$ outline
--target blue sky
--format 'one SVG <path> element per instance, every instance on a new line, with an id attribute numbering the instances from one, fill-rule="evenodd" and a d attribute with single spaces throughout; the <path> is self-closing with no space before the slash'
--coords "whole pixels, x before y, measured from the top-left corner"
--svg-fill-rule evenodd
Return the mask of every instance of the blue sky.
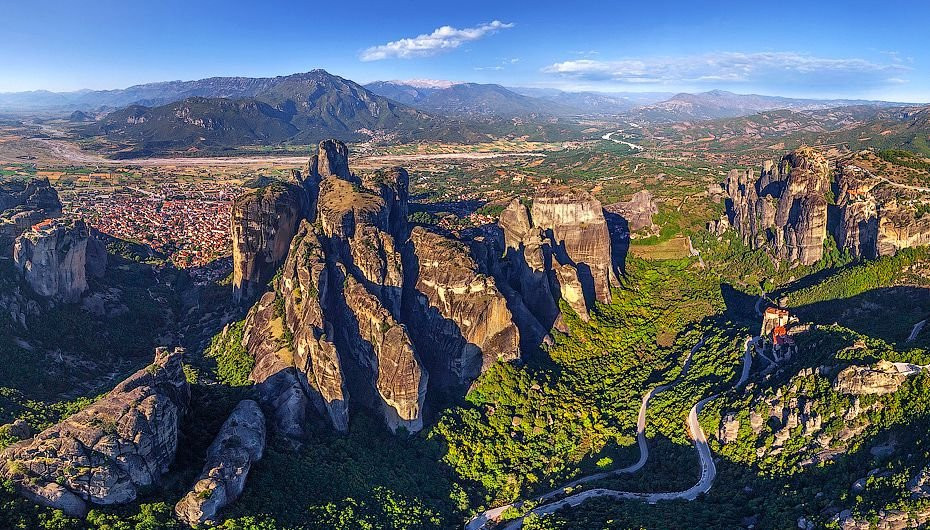
<path id="1" fill-rule="evenodd" d="M 869 2 L 839 1 L 643 2 L 507 2 L 503 1 L 437 2 L 384 1 L 312 2 L 187 0 L 183 2 L 0 0 L 4 23 L 0 32 L 0 91 L 122 88 L 136 83 L 233 75 L 274 76 L 320 68 L 356 81 L 423 78 L 604 91 L 696 91 L 716 89 L 791 96 L 872 98 L 907 101 L 930 101 L 930 2 L 925 0 Z"/>

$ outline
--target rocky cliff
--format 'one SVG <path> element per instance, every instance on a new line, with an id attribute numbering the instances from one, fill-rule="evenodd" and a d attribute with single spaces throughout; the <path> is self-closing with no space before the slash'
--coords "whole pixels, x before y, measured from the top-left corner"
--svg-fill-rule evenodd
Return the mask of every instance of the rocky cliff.
<path id="1" fill-rule="evenodd" d="M 600 203 L 585 191 L 554 189 L 535 196 L 530 210 L 516 199 L 502 212 L 499 222 L 505 248 L 505 274 L 512 287 L 519 293 L 544 328 L 548 329 L 559 319 L 557 300 L 564 299 L 580 317 L 586 320 L 595 301 L 606 303 L 611 299 L 610 289 L 616 282 L 607 223 Z"/>
<path id="2" fill-rule="evenodd" d="M 416 299 L 414 304 L 415 324 L 412 328 L 423 351 L 431 351 L 429 370 L 437 380 L 451 377 L 459 384 L 471 381 L 496 360 L 510 361 L 519 358 L 520 336 L 505 298 L 497 288 L 494 278 L 480 272 L 468 246 L 458 241 L 429 231 L 422 227 L 415 227 L 410 234 L 417 264 Z"/>
<path id="3" fill-rule="evenodd" d="M 744 243 L 753 248 L 766 248 L 777 258 L 794 263 L 811 264 L 823 256 L 824 243 L 828 234 L 833 235 L 838 247 L 857 257 L 868 258 L 895 254 L 899 249 L 930 244 L 930 216 L 919 213 L 926 200 L 921 189 L 894 183 L 868 168 L 887 167 L 871 152 L 854 153 L 840 158 L 833 168 L 822 154 L 810 148 L 802 147 L 784 157 L 778 165 L 768 160 L 757 174 L 750 170 L 734 169 L 727 176 L 726 187 L 729 198 L 726 219 L 710 225 L 718 234 L 732 226 L 740 235 Z M 835 207 L 828 205 L 828 198 L 835 195 Z"/>
<path id="4" fill-rule="evenodd" d="M 261 293 L 268 281 L 284 260 L 300 220 L 304 217 L 307 206 L 303 188 L 292 183 L 274 182 L 260 186 L 257 190 L 249 192 L 237 199 L 232 209 L 231 228 L 233 247 L 233 297 L 238 302 L 250 302 Z"/>
<path id="5" fill-rule="evenodd" d="M 259 398 L 274 429 L 300 439 L 310 421 L 320 418 L 337 430 L 347 430 L 352 410 L 363 406 L 381 414 L 389 429 L 421 430 L 427 389 L 465 386 L 495 362 L 519 359 L 522 346 L 537 347 L 560 315 L 558 301 L 563 299 L 585 319 L 595 301 L 609 302 L 615 279 L 607 226 L 600 203 L 586 193 L 562 190 L 539 194 L 530 210 L 517 200 L 501 215 L 500 234 L 468 238 L 408 225 L 410 175 L 402 168 L 383 169 L 359 176 L 350 171 L 347 148 L 338 141 L 323 142 L 303 173 L 294 171 L 294 185 L 301 200 L 264 200 L 254 192 L 238 203 L 253 205 L 262 215 L 242 217 L 232 225 L 236 247 L 249 240 L 274 241 L 275 253 L 237 253 L 237 265 L 283 262 L 278 279 L 249 311 L 244 322 L 243 344 L 256 361 L 250 378 L 257 383 Z M 279 228 L 283 219 L 286 227 L 299 223 L 293 235 Z M 244 274 L 237 277 L 236 285 L 244 286 Z M 284 208 L 285 215 L 275 214 L 274 208 Z M 255 224 L 248 233 L 240 227 Z M 287 236 L 288 248 L 279 247 Z M 315 212 L 303 206 L 316 204 Z"/>
<path id="6" fill-rule="evenodd" d="M 837 199 L 838 215 L 835 232 L 838 246 L 849 250 L 853 255 L 870 258 L 895 254 L 900 249 L 930 244 L 930 216 L 918 214 L 917 206 L 924 204 L 924 197 L 920 191 L 890 184 L 866 168 L 876 161 L 870 153 L 854 155 L 838 162 L 835 180 L 835 186 L 838 191 Z"/>
<path id="7" fill-rule="evenodd" d="M 13 256 L 15 264 L 34 293 L 42 297 L 58 302 L 71 303 L 77 301 L 88 288 L 87 276 L 101 276 L 106 268 L 106 252 L 101 243 L 91 236 L 87 226 L 83 221 L 46 220 L 34 226 L 18 237 L 15 243 Z"/>
<path id="8" fill-rule="evenodd" d="M 793 263 L 811 264 L 822 258 L 824 242 L 827 234 L 827 195 L 830 190 L 831 172 L 829 163 L 822 154 L 808 147 L 802 147 L 785 156 L 776 167 L 771 161 L 766 162 L 758 176 L 747 170 L 731 170 L 727 178 L 726 187 L 730 200 L 728 211 L 729 222 L 740 234 L 744 243 L 753 248 L 767 248 L 780 259 Z"/>
<path id="9" fill-rule="evenodd" d="M 641 190 L 633 195 L 630 201 L 615 203 L 605 207 L 605 210 L 619 215 L 627 221 L 629 231 L 634 232 L 646 229 L 652 229 L 656 228 L 653 222 L 653 216 L 658 213 L 658 207 L 651 192 L 647 190 Z"/>
<path id="10" fill-rule="evenodd" d="M 257 359 L 251 378 L 259 383 L 262 404 L 270 409 L 275 427 L 299 438 L 315 409 L 334 429 L 348 429 L 350 394 L 357 403 L 381 411 L 390 429 L 403 425 L 411 432 L 422 428 L 422 408 L 428 377 L 403 324 L 401 307 L 404 287 L 404 248 L 407 236 L 408 174 L 401 168 L 379 171 L 363 179 L 350 173 L 345 145 L 336 141 L 325 141 L 308 164 L 306 176 L 299 176 L 309 204 L 317 204 L 316 212 L 305 212 L 304 220 L 290 243 L 279 282 L 248 313 L 245 332 L 246 347 Z M 316 218 L 316 227 L 308 221 Z"/>
<path id="11" fill-rule="evenodd" d="M 0 253 L 5 253 L 20 234 L 45 219 L 59 217 L 62 212 L 62 206 L 57 193 L 51 186 L 48 179 L 33 179 L 28 181 L 8 181 L 0 183 Z"/>
<path id="12" fill-rule="evenodd" d="M 190 491 L 176 505 L 175 512 L 180 520 L 192 526 L 201 525 L 215 520 L 219 510 L 235 501 L 242 493 L 251 465 L 261 459 L 264 451 L 266 435 L 265 419 L 257 403 L 250 400 L 243 400 L 237 406 L 224 423 L 216 437 L 208 449 L 206 463 L 200 476 Z"/>
<path id="13" fill-rule="evenodd" d="M 105 396 L 82 411 L 47 429 L 32 439 L 17 443 L 0 454 L 3 475 L 11 479 L 24 496 L 38 503 L 60 509 L 69 515 L 77 516 L 85 514 L 89 505 L 110 505 L 133 501 L 141 489 L 157 483 L 174 459 L 177 448 L 179 423 L 189 404 L 190 392 L 182 367 L 183 349 L 177 348 L 173 352 L 161 348 L 156 350 L 154 362 L 126 379 Z"/>

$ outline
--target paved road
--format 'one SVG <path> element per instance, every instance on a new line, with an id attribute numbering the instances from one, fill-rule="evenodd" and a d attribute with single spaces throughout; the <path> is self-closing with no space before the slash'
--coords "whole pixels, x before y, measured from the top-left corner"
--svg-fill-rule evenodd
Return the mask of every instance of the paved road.
<path id="1" fill-rule="evenodd" d="M 583 491 L 566 497 L 558 501 L 538 506 L 525 514 L 545 515 L 567 507 L 577 506 L 592 498 L 599 497 L 628 500 L 637 500 L 653 504 L 665 500 L 694 500 L 711 489 L 716 476 L 716 469 L 706 436 L 699 422 L 699 414 L 705 404 L 720 396 L 716 394 L 698 401 L 689 411 L 687 423 L 701 466 L 701 476 L 694 486 L 686 490 L 677 492 L 652 493 L 630 492 L 599 488 Z M 675 383 L 654 389 L 645 395 L 640 411 L 640 419 L 638 423 L 638 436 L 641 452 L 640 462 L 645 465 L 645 459 L 642 455 L 646 445 L 643 433 L 645 425 L 645 407 L 650 396 L 675 384 L 685 375 L 690 364 L 691 355 L 704 343 L 703 339 L 692 349 L 685 362 L 681 374 Z M 744 347 L 743 363 L 740 377 L 733 388 L 739 387 L 747 381 L 751 368 L 754 338 L 747 338 Z M 487 527 L 511 504 L 501 509 L 485 512 L 474 518 L 466 525 L 466 530 L 475 530 Z M 556 496 L 570 486 L 579 484 L 583 478 L 561 488 L 536 498 L 535 502 L 545 502 Z M 508 522 L 502 529 L 506 530 L 515 530 L 522 527 L 523 516 Z M 648 447 L 644 453 L 648 458 Z M 522 503 L 512 505 L 518 508 Z M 599 474 L 601 479 L 607 474 Z M 613 473 L 623 472 L 618 470 Z"/>

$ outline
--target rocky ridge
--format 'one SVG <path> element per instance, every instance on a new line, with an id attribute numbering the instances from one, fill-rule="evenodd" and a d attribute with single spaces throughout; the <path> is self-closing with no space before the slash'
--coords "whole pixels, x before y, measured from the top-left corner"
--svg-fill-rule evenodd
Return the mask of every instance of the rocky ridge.
<path id="1" fill-rule="evenodd" d="M 767 248 L 777 259 L 797 264 L 809 265 L 822 258 L 827 237 L 832 235 L 838 247 L 857 257 L 868 258 L 891 255 L 904 248 L 930 244 L 930 217 L 920 216 L 915 204 L 922 204 L 921 190 L 893 184 L 863 168 L 857 161 L 858 154 L 841 159 L 834 165 L 818 151 L 808 147 L 801 147 L 785 156 L 777 165 L 771 161 L 766 161 L 759 172 L 743 169 L 729 170 L 725 186 L 728 197 L 727 216 L 709 226 L 713 232 L 720 234 L 731 226 L 738 232 L 744 243 L 754 249 Z"/>

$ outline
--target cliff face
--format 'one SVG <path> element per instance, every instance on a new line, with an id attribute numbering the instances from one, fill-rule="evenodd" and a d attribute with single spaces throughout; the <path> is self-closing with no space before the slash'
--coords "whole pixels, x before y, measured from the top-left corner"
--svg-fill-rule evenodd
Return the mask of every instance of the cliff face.
<path id="1" fill-rule="evenodd" d="M 870 258 L 895 254 L 900 249 L 930 244 L 930 216 L 919 216 L 914 205 L 922 202 L 921 194 L 917 191 L 893 186 L 861 166 L 859 160 L 853 158 L 839 162 L 836 174 L 836 186 L 839 192 L 837 201 L 839 216 L 836 232 L 837 243 L 842 248 L 848 249 L 853 255 Z"/>
<path id="2" fill-rule="evenodd" d="M 343 368 L 333 340 L 335 336 L 331 318 L 324 309 L 329 303 L 331 281 L 319 235 L 307 222 L 303 222 L 294 240 L 282 273 L 280 293 L 284 300 L 285 314 L 284 324 L 293 336 L 293 356 L 295 368 L 307 394 L 311 396 L 318 396 L 317 405 L 333 427 L 341 431 L 348 430 L 348 393 Z"/>
<path id="3" fill-rule="evenodd" d="M 0 454 L 0 459 L 4 464 L 0 472 L 14 482 L 23 495 L 37 503 L 60 509 L 72 516 L 85 515 L 89 504 L 106 505 L 126 503 L 135 499 L 140 489 L 157 483 L 173 460 L 177 449 L 179 421 L 189 405 L 190 391 L 182 367 L 184 351 L 179 348 L 171 352 L 162 348 L 156 351 L 154 363 L 135 373 L 102 398 L 82 411 L 47 429 L 32 439 L 15 444 Z"/>
<path id="4" fill-rule="evenodd" d="M 421 227 L 415 227 L 410 234 L 418 266 L 414 312 L 414 332 L 423 350 L 431 352 L 430 372 L 440 379 L 451 376 L 458 383 L 465 383 L 475 378 L 496 360 L 510 361 L 519 358 L 520 336 L 504 297 L 499 291 L 493 278 L 481 273 L 467 246 L 460 242 L 431 232 Z"/>
<path id="5" fill-rule="evenodd" d="M 380 412 L 389 428 L 416 431 L 423 427 L 423 409 L 428 388 L 460 387 L 470 382 L 495 362 L 519 359 L 522 344 L 536 348 L 559 317 L 558 299 L 563 298 L 585 319 L 594 300 L 608 302 L 615 279 L 607 226 L 600 203 L 584 192 L 542 194 L 534 201 L 533 214 L 517 200 L 501 216 L 501 236 L 463 240 L 419 227 L 411 230 L 407 223 L 410 177 L 402 167 L 381 170 L 360 177 L 350 172 L 345 145 L 335 141 L 323 142 L 303 173 L 294 171 L 295 201 L 285 194 L 252 194 L 242 201 L 261 215 L 239 215 L 233 226 L 237 244 L 258 240 L 252 247 L 275 251 L 237 251 L 237 289 L 245 289 L 246 270 L 272 270 L 248 265 L 284 262 L 278 281 L 247 313 L 242 340 L 256 362 L 250 378 L 257 383 L 259 399 L 275 429 L 299 439 L 317 415 L 337 430 L 347 430 L 352 410 L 360 405 Z M 288 235 L 292 221 L 299 224 L 292 237 Z M 284 208 L 281 216 L 273 208 Z"/>
<path id="6" fill-rule="evenodd" d="M 87 278 L 88 267 L 92 274 L 101 274 L 105 268 L 106 252 L 102 250 L 102 258 L 98 242 L 94 241 L 83 221 L 66 222 L 48 220 L 25 232 L 17 238 L 14 248 L 14 262 L 33 291 L 40 296 L 59 302 L 70 303 L 78 301 L 83 293 L 88 289 Z M 90 244 L 90 260 L 87 253 Z"/>
<path id="7" fill-rule="evenodd" d="M 34 225 L 46 219 L 58 217 L 62 214 L 62 207 L 57 193 L 51 186 L 48 179 L 32 179 L 27 182 L 21 181 L 9 181 L 0 183 L 0 253 L 9 248 L 17 237 Z"/>
<path id="8" fill-rule="evenodd" d="M 235 202 L 232 212 L 231 229 L 233 245 L 233 297 L 238 302 L 250 302 L 261 293 L 265 285 L 285 258 L 298 224 L 305 211 L 306 201 L 302 188 L 296 185 L 276 182 L 242 196 Z"/>
<path id="9" fill-rule="evenodd" d="M 895 254 L 900 249 L 930 244 L 930 216 L 920 215 L 916 206 L 925 202 L 920 190 L 895 184 L 869 170 L 879 162 L 874 154 L 866 152 L 852 154 L 838 160 L 835 168 L 818 152 L 806 147 L 786 155 L 777 166 L 769 160 L 758 175 L 749 170 L 730 170 L 726 185 L 730 201 L 727 212 L 729 224 L 739 233 L 744 243 L 753 248 L 767 248 L 779 259 L 795 263 L 810 264 L 823 257 L 823 244 L 829 231 L 834 237 L 838 247 L 857 257 L 870 258 Z M 831 191 L 835 192 L 837 206 L 828 208 L 827 197 Z M 717 227 L 725 230 L 726 223 Z"/>
<path id="10" fill-rule="evenodd" d="M 505 274 L 512 288 L 520 294 L 539 322 L 547 329 L 559 319 L 557 300 L 562 298 L 585 320 L 595 300 L 606 303 L 611 300 L 610 289 L 616 282 L 611 255 L 611 245 L 606 221 L 600 203 L 584 191 L 551 190 L 535 197 L 530 211 L 516 199 L 502 212 L 499 223 L 505 247 Z"/>
<path id="11" fill-rule="evenodd" d="M 731 203 L 729 207 L 729 223 L 739 232 L 744 243 L 753 248 L 767 248 L 780 259 L 794 263 L 811 264 L 822 258 L 827 226 L 827 196 L 830 186 L 830 165 L 821 153 L 809 148 L 803 147 L 783 157 L 776 168 L 771 161 L 765 163 L 758 177 L 754 177 L 750 170 L 731 170 L 727 178 L 726 187 Z"/>
<path id="12" fill-rule="evenodd" d="M 343 329 L 348 352 L 360 365 L 367 380 L 373 384 L 388 427 L 393 431 L 402 426 L 412 433 L 422 429 L 422 409 L 426 394 L 428 376 L 404 326 L 398 323 L 377 297 L 352 276 L 347 275 L 343 293 L 349 313 L 345 315 Z"/>

